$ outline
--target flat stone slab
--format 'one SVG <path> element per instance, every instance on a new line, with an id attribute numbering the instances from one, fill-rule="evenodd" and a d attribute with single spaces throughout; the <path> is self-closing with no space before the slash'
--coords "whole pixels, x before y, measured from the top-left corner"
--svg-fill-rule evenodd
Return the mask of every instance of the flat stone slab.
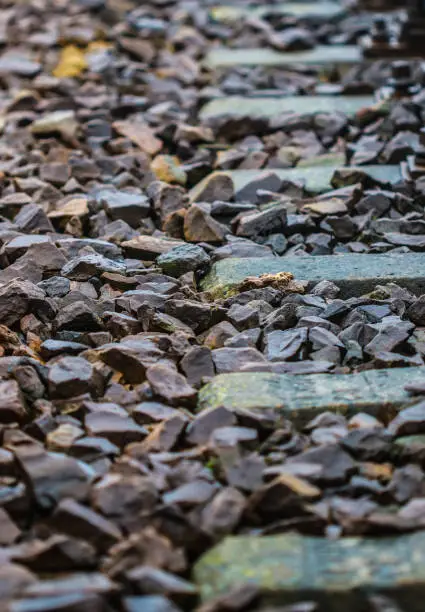
<path id="1" fill-rule="evenodd" d="M 302 167 L 300 166 L 288 169 L 256 170 L 235 170 L 228 172 L 233 180 L 236 194 L 241 189 L 254 180 L 261 177 L 265 172 L 272 172 L 284 180 L 290 181 L 303 184 L 307 192 L 314 194 L 319 194 L 324 193 L 332 189 L 332 185 L 331 181 L 335 171 L 340 170 L 341 166 L 330 165 L 320 166 Z M 373 179 L 382 183 L 394 184 L 402 180 L 402 174 L 399 166 L 393 165 L 372 165 L 358 167 L 357 169 L 365 173 Z"/>
<path id="2" fill-rule="evenodd" d="M 318 46 L 312 50 L 293 52 L 280 52 L 265 48 L 245 49 L 230 49 L 223 47 L 211 50 L 207 55 L 205 59 L 205 64 L 211 68 L 242 66 L 282 66 L 297 65 L 301 64 L 314 66 L 333 65 L 345 66 L 357 64 L 363 61 L 363 58 L 360 46 L 351 45 L 341 46 L 334 45 L 332 46 Z"/>
<path id="3" fill-rule="evenodd" d="M 343 16 L 347 14 L 346 9 L 334 2 L 287 2 L 275 5 L 247 7 L 241 6 L 216 6 L 211 9 L 211 15 L 216 21 L 223 22 L 233 22 L 244 16 L 262 17 L 266 14 L 270 13 L 286 15 L 298 18 L 322 18 L 330 21 Z"/>
<path id="4" fill-rule="evenodd" d="M 263 537 L 245 536 L 227 538 L 201 558 L 194 568 L 194 578 L 200 589 L 204 601 L 248 584 L 259 586 L 262 594 L 261 604 L 278 606 L 301 601 L 318 601 L 320 612 L 357 612 L 370 609 L 367 597 L 373 594 L 385 594 L 403 610 L 410 612 L 422 612 L 425 586 L 425 532 L 401 536 L 380 538 L 345 538 L 338 540 L 300 536 L 295 534 Z"/>
<path id="5" fill-rule="evenodd" d="M 198 411 L 208 408 L 223 406 L 236 412 L 255 411 L 290 419 L 296 424 L 301 426 L 322 412 L 331 411 L 343 414 L 349 417 L 360 412 L 365 412 L 387 421 L 402 407 L 412 402 L 412 398 L 403 388 L 408 383 L 424 380 L 425 366 L 410 368 L 398 368 L 374 370 L 351 374 L 315 374 L 303 375 L 260 373 L 235 373 L 218 375 L 199 392 Z"/>
<path id="6" fill-rule="evenodd" d="M 207 103 L 200 111 L 200 120 L 205 121 L 224 116 L 239 117 L 249 116 L 256 117 L 271 118 L 287 113 L 296 113 L 302 117 L 313 116 L 320 113 L 330 113 L 339 112 L 350 117 L 355 115 L 362 109 L 373 106 L 376 102 L 372 96 L 334 96 L 325 95 L 321 96 L 293 96 L 273 98 L 269 96 L 265 97 L 256 97 L 250 98 L 235 96 L 214 99 Z"/>
<path id="7" fill-rule="evenodd" d="M 200 283 L 200 288 L 211 293 L 215 299 L 232 295 L 243 280 L 249 276 L 257 277 L 266 273 L 291 272 L 296 280 L 308 281 L 310 287 L 324 279 L 334 282 L 341 290 L 339 296 L 343 299 L 360 296 L 371 291 L 379 284 L 396 283 L 410 290 L 417 295 L 425 294 L 425 253 L 387 254 L 359 254 L 312 256 L 251 258 L 228 258 L 215 262 L 206 276 Z"/>

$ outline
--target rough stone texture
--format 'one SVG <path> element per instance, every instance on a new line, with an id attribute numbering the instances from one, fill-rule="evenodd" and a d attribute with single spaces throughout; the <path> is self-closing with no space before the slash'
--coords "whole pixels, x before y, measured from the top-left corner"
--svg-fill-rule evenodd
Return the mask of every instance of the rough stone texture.
<path id="1" fill-rule="evenodd" d="M 173 277 L 177 277 L 184 273 L 192 271 L 201 266 L 208 264 L 210 259 L 203 249 L 197 245 L 185 244 L 160 255 L 157 260 L 157 264 L 161 267 L 165 274 L 167 274 Z"/>
<path id="2" fill-rule="evenodd" d="M 260 97 L 248 99 L 236 96 L 231 96 L 223 99 L 213 100 L 203 107 L 200 116 L 202 120 L 208 120 L 223 115 L 235 117 L 250 116 L 273 117 L 285 113 L 295 112 L 303 117 L 320 113 L 340 112 L 349 116 L 355 115 L 361 109 L 375 104 L 372 96 L 322 96 L 318 97 L 298 96 L 293 96 L 282 98 L 270 98 Z"/>
<path id="3" fill-rule="evenodd" d="M 347 538 L 335 541 L 325 539 L 287 535 L 261 538 L 245 537 L 228 538 L 203 557 L 195 567 L 194 574 L 204 600 L 227 593 L 232 589 L 246 585 L 254 585 L 260 587 L 263 604 L 280 605 L 313 599 L 319 603 L 320 611 L 339 612 L 357 612 L 367 608 L 368 594 L 387 594 L 404 610 L 411 612 L 421 612 L 423 605 L 419 593 L 423 592 L 425 584 L 425 534 L 416 534 L 401 537 L 374 539 Z"/>
<path id="4" fill-rule="evenodd" d="M 286 169 L 273 169 L 272 172 L 283 180 L 302 184 L 306 191 L 315 194 L 324 193 L 332 188 L 331 182 L 334 174 L 340 168 L 334 165 L 319 167 L 298 167 Z M 382 183 L 393 184 L 401 180 L 400 168 L 395 165 L 372 165 L 358 168 L 369 177 Z M 234 170 L 227 173 L 232 178 L 236 195 L 247 185 L 265 174 L 265 170 Z M 198 184 L 192 191 L 201 189 Z"/>
<path id="5" fill-rule="evenodd" d="M 359 411 L 376 415 L 388 422 L 397 410 L 412 401 L 403 385 L 422 379 L 425 374 L 425 367 L 406 368 L 374 370 L 348 375 L 315 374 L 302 376 L 282 375 L 266 373 L 237 373 L 220 375 L 202 389 L 199 396 L 198 410 L 215 408 L 220 406 L 236 412 L 252 411 L 266 414 L 278 414 L 285 418 L 291 418 L 296 424 L 302 424 L 324 411 L 332 411 L 351 416 Z"/>
<path id="6" fill-rule="evenodd" d="M 313 19 L 323 18 L 329 21 L 334 18 L 341 17 L 345 14 L 345 8 L 334 2 L 330 2 L 324 1 L 322 2 L 287 2 L 280 4 L 273 5 L 273 13 L 291 16 L 298 18 L 315 18 Z M 235 6 L 216 6 L 211 11 L 213 18 L 218 21 L 229 22 L 236 21 L 242 17 L 250 16 L 255 17 L 263 17 L 268 11 L 270 7 L 264 6 L 245 7 Z"/>
<path id="7" fill-rule="evenodd" d="M 347 45 L 343 47 L 336 46 L 319 46 L 311 51 L 305 51 L 281 53 L 265 48 L 263 49 L 230 49 L 220 48 L 214 49 L 208 53 L 205 61 L 206 65 L 212 68 L 239 66 L 250 66 L 254 65 L 273 66 L 281 66 L 285 64 L 290 64 L 299 63 L 311 65 L 333 64 L 351 65 L 361 61 L 361 51 L 359 47 Z"/>
<path id="8" fill-rule="evenodd" d="M 248 276 L 259 276 L 263 274 L 276 274 L 280 272 L 291 272 L 297 281 L 308 281 L 310 287 L 325 278 L 329 281 L 334 282 L 341 290 L 339 297 L 343 298 L 362 295 L 373 290 L 376 284 L 395 283 L 407 288 L 418 295 L 425 292 L 425 255 L 410 253 L 393 255 L 389 253 L 377 255 L 363 255 L 359 254 L 335 256 L 263 258 L 227 259 L 216 262 L 201 283 L 201 290 L 212 292 L 217 297 L 228 295 Z"/>

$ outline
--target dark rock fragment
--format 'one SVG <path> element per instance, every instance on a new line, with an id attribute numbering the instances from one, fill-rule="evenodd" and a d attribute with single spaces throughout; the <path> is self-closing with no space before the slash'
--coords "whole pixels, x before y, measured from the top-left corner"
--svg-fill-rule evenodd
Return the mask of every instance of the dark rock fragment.
<path id="1" fill-rule="evenodd" d="M 122 536 L 120 529 L 113 523 L 103 517 L 98 513 L 72 499 L 64 499 L 59 502 L 49 523 L 57 530 L 70 536 L 88 541 L 98 550 L 105 552 L 114 544 L 120 540 Z"/>
<path id="2" fill-rule="evenodd" d="M 183 376 L 171 368 L 165 365 L 157 364 L 149 367 L 146 372 L 147 379 L 155 395 L 172 405 L 187 404 L 193 404 L 197 395 L 195 389 L 188 384 Z"/>
<path id="3" fill-rule="evenodd" d="M 213 376 L 215 371 L 211 351 L 206 347 L 196 346 L 188 350 L 180 363 L 181 368 L 185 375 L 190 385 L 199 386 L 203 379 L 207 379 Z"/>
<path id="4" fill-rule="evenodd" d="M 60 454 L 46 452 L 43 448 L 35 444 L 24 444 L 19 446 L 15 445 L 10 447 L 15 456 L 17 461 L 25 476 L 35 501 L 40 508 L 50 509 L 56 505 L 61 499 L 69 497 L 79 501 L 87 498 L 94 475 L 93 470 L 87 465 L 70 457 Z"/>
<path id="5" fill-rule="evenodd" d="M 64 398 L 76 396 L 88 392 L 97 395 L 101 393 L 103 382 L 100 375 L 88 361 L 80 357 L 74 357 L 61 357 L 50 367 L 48 377 L 49 392 L 53 398 Z"/>
<path id="6" fill-rule="evenodd" d="M 23 394 L 17 381 L 13 380 L 0 381 L 0 423 L 9 423 L 16 422 L 21 423 L 26 421 L 28 417 L 28 412 Z"/>
<path id="7" fill-rule="evenodd" d="M 193 271 L 208 264 L 210 260 L 210 258 L 200 246 L 187 244 L 174 248 L 158 257 L 157 263 L 165 273 L 173 277 L 178 277 L 188 272 Z"/>

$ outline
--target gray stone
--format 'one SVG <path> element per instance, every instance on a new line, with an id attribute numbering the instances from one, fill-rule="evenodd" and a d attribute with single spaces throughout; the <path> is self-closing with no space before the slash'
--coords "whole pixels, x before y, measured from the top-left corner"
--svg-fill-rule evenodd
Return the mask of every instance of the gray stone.
<path id="1" fill-rule="evenodd" d="M 166 365 L 160 364 L 156 364 L 149 367 L 146 372 L 147 379 L 152 389 L 153 393 L 170 404 L 175 405 L 192 404 L 196 397 L 196 390 L 188 384 L 183 376 Z"/>
<path id="2" fill-rule="evenodd" d="M 212 351 L 212 357 L 217 373 L 229 373 L 238 371 L 244 364 L 254 362 L 264 363 L 265 361 L 264 357 L 257 349 L 251 348 L 219 348 Z"/>
<path id="3" fill-rule="evenodd" d="M 15 75 L 25 77 L 33 77 L 41 71 L 42 65 L 38 62 L 32 60 L 29 56 L 15 52 L 7 52 L 0 57 L 0 75 Z"/>
<path id="4" fill-rule="evenodd" d="M 34 584 L 29 585 L 25 590 L 25 597 L 34 598 L 64 595 L 71 593 L 94 593 L 102 595 L 108 595 L 117 592 L 118 586 L 114 583 L 103 573 L 91 572 L 75 573 L 39 581 Z"/>
<path id="5" fill-rule="evenodd" d="M 273 169 L 273 174 L 285 181 L 293 182 L 302 184 L 305 190 L 313 194 L 318 194 L 323 193 L 332 189 L 332 181 L 334 174 L 340 167 L 333 165 L 321 167 L 298 167 L 286 169 Z M 372 165 L 359 168 L 366 176 L 384 184 L 394 184 L 402 180 L 401 174 L 399 166 L 393 165 Z M 226 173 L 233 179 L 236 200 L 241 199 L 239 193 L 243 194 L 243 189 L 252 182 L 258 180 L 267 173 L 263 170 L 234 170 Z M 201 180 L 200 187 L 205 183 Z M 199 189 L 198 185 L 193 189 Z"/>
<path id="6" fill-rule="evenodd" d="M 104 207 L 109 216 L 114 220 L 121 219 L 128 223 L 131 227 L 136 228 L 139 226 L 142 220 L 150 215 L 150 203 L 148 197 L 143 194 L 131 193 L 123 191 L 106 190 L 102 190 L 95 197 Z"/>
<path id="7" fill-rule="evenodd" d="M 91 254 L 88 254 L 77 257 L 65 264 L 61 271 L 62 275 L 72 280 L 81 281 L 87 280 L 93 276 L 99 275 L 104 272 L 119 273 L 124 273 L 126 269 L 125 265 L 107 258 L 102 255 L 95 253 Z"/>
<path id="8" fill-rule="evenodd" d="M 250 584 L 259 588 L 263 605 L 282 605 L 305 600 L 317 601 L 320 605 L 320 610 L 354 612 L 368 608 L 368 597 L 373 593 L 388 594 L 401 609 L 411 612 L 422 612 L 423 604 L 418 594 L 425 588 L 425 533 L 404 536 L 381 538 L 345 538 L 338 540 L 298 536 L 294 534 L 259 538 L 242 536 L 229 538 L 207 553 L 195 566 L 194 577 L 204 601 Z"/>
<path id="9" fill-rule="evenodd" d="M 348 66 L 359 63 L 362 57 L 361 50 L 358 46 L 343 46 L 333 45 L 331 46 L 318 46 L 313 50 L 294 52 L 281 53 L 266 48 L 252 49 L 232 49 L 222 48 L 212 49 L 208 54 L 205 61 L 206 65 L 211 68 L 243 66 L 281 66 L 294 64 L 319 65 L 337 65 Z"/>
<path id="10" fill-rule="evenodd" d="M 173 277 L 177 277 L 188 272 L 196 270 L 196 269 L 209 263 L 210 258 L 200 246 L 191 244 L 185 244 L 176 247 L 158 257 L 157 263 L 165 273 Z"/>
<path id="11" fill-rule="evenodd" d="M 251 237 L 263 234 L 269 234 L 273 232 L 283 232 L 286 225 L 287 217 L 286 206 L 283 204 L 278 204 L 269 207 L 262 211 L 254 211 L 246 213 L 240 217 L 236 230 L 236 235 L 246 237 Z"/>
<path id="12" fill-rule="evenodd" d="M 244 98 L 236 96 L 232 96 L 224 98 L 219 98 L 211 101 L 204 106 L 200 113 L 201 120 L 205 121 L 224 116 L 239 117 L 264 117 L 269 118 L 278 116 L 284 113 L 295 113 L 303 117 L 313 116 L 320 113 L 330 113 L 339 112 L 349 116 L 355 115 L 359 110 L 374 105 L 374 99 L 370 96 L 319 96 L 315 97 L 303 96 L 294 96 L 275 98 L 264 97 L 252 98 Z"/>
<path id="13" fill-rule="evenodd" d="M 161 595 L 146 595 L 142 596 L 131 596 L 124 598 L 123 603 L 125 612 L 181 612 L 181 609 L 179 608 L 167 598 Z"/>
<path id="14" fill-rule="evenodd" d="M 220 406 L 236 412 L 254 411 L 290 418 L 297 424 L 303 424 L 323 412 L 330 411 L 341 413 L 349 417 L 359 412 L 371 414 L 388 422 L 400 408 L 412 403 L 412 399 L 404 388 L 405 384 L 421 380 L 425 374 L 425 367 L 373 370 L 348 375 L 316 374 L 301 376 L 293 376 L 285 374 L 254 373 L 234 373 L 217 376 L 199 392 L 198 410 Z"/>
<path id="15" fill-rule="evenodd" d="M 96 390 L 97 375 L 91 363 L 80 357 L 72 357 L 60 357 L 49 370 L 48 377 L 49 391 L 52 397 L 61 398 L 76 396 L 88 392 Z"/>
<path id="16" fill-rule="evenodd" d="M 89 609 L 92 612 L 101 612 L 105 609 L 103 600 L 97 594 L 88 594 L 74 593 L 64 595 L 45 597 L 41 597 L 37 599 L 29 598 L 20 599 L 11 603 L 10 612 L 82 612 Z"/>
<path id="17" fill-rule="evenodd" d="M 201 290 L 210 292 L 217 298 L 232 295 L 242 281 L 249 276 L 259 276 L 266 273 L 275 274 L 282 272 L 291 272 L 297 281 L 308 281 L 310 288 L 324 278 L 336 284 L 341 290 L 339 297 L 343 299 L 364 294 L 373 290 L 377 284 L 395 283 L 410 290 L 417 295 L 425 293 L 424 255 L 411 253 L 403 254 L 394 254 L 388 253 L 379 255 L 361 254 L 330 256 L 261 258 L 227 259 L 216 262 L 201 283 Z"/>
<path id="18" fill-rule="evenodd" d="M 321 2 L 287 2 L 273 5 L 246 7 L 237 5 L 235 6 L 217 6 L 212 8 L 211 15 L 215 21 L 230 23 L 235 22 L 244 17 L 263 17 L 268 13 L 292 16 L 298 18 L 314 18 L 315 20 L 322 18 L 328 21 L 338 17 L 342 17 L 346 12 L 344 7 L 335 2 L 327 1 Z"/>
<path id="19" fill-rule="evenodd" d="M 75 459 L 59 453 L 46 452 L 40 445 L 32 444 L 12 445 L 8 448 L 13 452 L 37 506 L 46 510 L 52 510 L 61 499 L 70 498 L 80 501 L 87 499 L 91 484 L 95 477 L 95 472 L 89 465 Z"/>
<path id="20" fill-rule="evenodd" d="M 0 287 L 0 322 L 8 326 L 13 325 L 30 310 L 35 314 L 42 317 L 45 316 L 52 318 L 53 314 L 52 308 L 46 299 L 43 291 L 31 282 L 17 278 Z"/>
<path id="21" fill-rule="evenodd" d="M 86 238 L 61 238 L 56 241 L 57 246 L 61 249 L 68 258 L 73 258 L 78 256 L 81 249 L 85 247 L 90 247 L 97 253 L 111 259 L 116 260 L 121 257 L 121 249 L 116 245 L 105 240 Z"/>
<path id="22" fill-rule="evenodd" d="M 210 349 L 200 346 L 192 346 L 185 354 L 185 355 L 181 361 L 180 365 L 189 383 L 196 386 L 202 383 L 203 378 L 208 378 L 214 376 L 215 371 Z"/>
<path id="23" fill-rule="evenodd" d="M 38 287 L 44 291 L 48 297 L 62 297 L 66 295 L 70 290 L 70 283 L 69 279 L 59 276 L 55 276 L 38 283 Z"/>
<path id="24" fill-rule="evenodd" d="M 276 330 L 266 334 L 264 339 L 265 349 L 265 355 L 268 361 L 284 361 L 294 357 L 298 352 L 307 340 L 307 328 L 302 327 L 300 328 L 283 330 Z"/>

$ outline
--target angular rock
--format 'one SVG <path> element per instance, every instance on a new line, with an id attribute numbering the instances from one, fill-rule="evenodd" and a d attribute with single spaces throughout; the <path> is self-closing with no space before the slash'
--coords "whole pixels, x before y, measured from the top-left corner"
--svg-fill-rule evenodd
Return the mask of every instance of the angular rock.
<path id="1" fill-rule="evenodd" d="M 104 345 L 96 351 L 99 359 L 112 368 L 122 373 L 127 381 L 134 384 L 144 382 L 145 378 L 146 369 L 164 357 L 164 353 L 154 341 L 146 338 L 140 338 L 136 337 L 126 338 L 119 343 L 113 343 Z"/>
<path id="2" fill-rule="evenodd" d="M 419 326 L 425 326 L 425 296 L 423 295 L 418 298 L 408 309 L 407 314 L 408 318 L 414 323 Z"/>
<path id="3" fill-rule="evenodd" d="M 15 380 L 9 380 L 1 381 L 0 379 L 0 424 L 17 422 L 22 423 L 27 419 L 28 415 L 25 399 L 18 384 Z"/>
<path id="4" fill-rule="evenodd" d="M 137 237 L 122 243 L 121 245 L 127 255 L 132 257 L 149 260 L 154 260 L 158 256 L 171 250 L 176 247 L 184 245 L 185 243 L 181 241 L 151 236 L 137 236 Z"/>
<path id="5" fill-rule="evenodd" d="M 80 256 L 68 262 L 62 269 L 61 274 L 71 280 L 78 281 L 85 281 L 95 276 L 105 272 L 118 273 L 124 273 L 126 269 L 124 264 L 122 264 L 95 253 Z"/>
<path id="6" fill-rule="evenodd" d="M 180 413 L 175 414 L 166 418 L 163 422 L 155 427 L 143 442 L 141 446 L 144 452 L 167 452 L 173 449 L 181 437 L 187 425 L 188 419 Z"/>
<path id="7" fill-rule="evenodd" d="M 151 513 L 157 503 L 158 493 L 151 479 L 138 475 L 107 474 L 102 480 L 98 481 L 92 489 L 90 495 L 92 502 L 92 507 L 117 525 L 123 527 L 127 530 L 127 526 L 136 524 L 140 527 L 139 516 L 145 514 Z"/>
<path id="8" fill-rule="evenodd" d="M 313 470 L 309 476 L 309 480 L 326 486 L 335 486 L 340 485 L 347 481 L 357 470 L 356 464 L 349 454 L 342 449 L 338 444 L 326 444 L 306 451 L 288 459 L 287 465 L 288 469 L 295 468 L 296 471 L 298 465 L 305 466 L 311 466 L 318 469 Z"/>
<path id="9" fill-rule="evenodd" d="M 219 348 L 212 351 L 212 356 L 217 374 L 236 372 L 247 363 L 265 363 L 265 358 L 259 351 L 253 348 Z"/>
<path id="10" fill-rule="evenodd" d="M 209 175 L 206 179 L 191 190 L 190 195 L 190 199 L 191 203 L 196 202 L 206 202 L 211 203 L 217 201 L 227 202 L 232 199 L 234 192 L 233 181 L 226 173 L 216 172 Z"/>
<path id="11" fill-rule="evenodd" d="M 80 501 L 87 498 L 95 473 L 89 466 L 73 458 L 61 454 L 49 453 L 42 448 L 34 444 L 14 446 L 11 449 L 26 477 L 31 492 L 37 505 L 44 510 L 52 509 L 60 500 L 68 497 Z"/>
<path id="12" fill-rule="evenodd" d="M 183 376 L 171 368 L 165 365 L 157 364 L 149 367 L 146 371 L 146 377 L 155 395 L 172 405 L 187 404 L 191 404 L 195 401 L 197 393 L 195 389 L 188 384 Z"/>
<path id="13" fill-rule="evenodd" d="M 278 330 L 265 334 L 264 341 L 265 347 L 264 352 L 268 361 L 284 361 L 294 357 L 307 341 L 307 328 L 289 329 L 284 331 Z"/>
<path id="14" fill-rule="evenodd" d="M 60 309 L 54 321 L 54 326 L 57 331 L 65 330 L 86 332 L 93 331 L 97 331 L 103 329 L 102 321 L 100 319 L 90 306 L 82 301 L 77 301 L 66 306 Z"/>
<path id="15" fill-rule="evenodd" d="M 138 593 L 162 594 L 169 597 L 177 603 L 181 602 L 187 605 L 194 602 L 197 597 L 197 588 L 192 584 L 181 578 L 159 569 L 146 566 L 139 566 L 127 572 L 126 579 Z"/>
<path id="16" fill-rule="evenodd" d="M 32 133 L 36 135 L 56 134 L 58 133 L 67 140 L 75 138 L 79 127 L 74 111 L 60 110 L 49 113 L 38 119 L 32 123 L 31 128 Z"/>
<path id="17" fill-rule="evenodd" d="M 420 402 L 400 411 L 398 415 L 392 420 L 388 427 L 389 433 L 395 436 L 406 436 L 420 434 L 425 432 L 425 402 Z"/>
<path id="18" fill-rule="evenodd" d="M 189 242 L 202 242 L 221 243 L 224 239 L 226 231 L 226 228 L 212 218 L 204 208 L 193 203 L 185 215 L 184 224 L 184 233 L 185 239 Z"/>
<path id="19" fill-rule="evenodd" d="M 0 322 L 8 326 L 12 325 L 25 315 L 30 309 L 34 312 L 44 312 L 48 314 L 52 313 L 52 308 L 46 299 L 43 291 L 32 283 L 21 279 L 17 279 L 11 281 L 0 287 Z"/>
<path id="20" fill-rule="evenodd" d="M 96 394 L 101 391 L 101 386 L 99 377 L 91 364 L 86 360 L 80 357 L 74 357 L 63 357 L 57 360 L 49 370 L 48 376 L 49 392 L 53 398 L 64 398 L 76 396 L 89 392 Z"/>
<path id="21" fill-rule="evenodd" d="M 180 366 L 186 377 L 189 384 L 197 386 L 201 384 L 203 379 L 207 379 L 213 377 L 215 372 L 211 351 L 206 347 L 201 347 L 195 346 L 188 350 L 180 363 Z"/>
<path id="22" fill-rule="evenodd" d="M 249 212 L 239 217 L 239 219 L 236 230 L 236 235 L 240 236 L 249 237 L 258 236 L 263 234 L 267 235 L 274 232 L 283 232 L 286 226 L 287 218 L 287 214 L 285 205 L 274 205 L 260 212 L 255 211 Z"/>
<path id="23" fill-rule="evenodd" d="M 96 200 L 101 203 L 112 220 L 122 219 L 132 227 L 137 228 L 140 224 L 142 220 L 150 215 L 150 205 L 148 197 L 142 194 L 133 193 L 121 191 L 106 190 L 102 190 L 96 196 Z"/>
<path id="24" fill-rule="evenodd" d="M 105 438 L 117 446 L 122 448 L 128 444 L 143 440 L 148 433 L 146 429 L 136 423 L 131 417 L 104 411 L 99 411 L 86 416 L 85 421 L 85 426 L 89 436 Z"/>
<path id="25" fill-rule="evenodd" d="M 53 226 L 43 210 L 39 205 L 33 204 L 29 204 L 21 208 L 20 212 L 15 216 L 14 222 L 22 232 L 37 232 L 41 233 L 50 232 L 54 230 Z"/>
<path id="26" fill-rule="evenodd" d="M 164 273 L 170 276 L 178 278 L 181 275 L 207 265 L 211 259 L 202 248 L 196 245 L 186 244 L 174 248 L 167 252 L 159 256 L 156 263 L 161 267 Z"/>
<path id="27" fill-rule="evenodd" d="M 63 499 L 59 503 L 50 522 L 58 531 L 62 532 L 74 537 L 89 541 L 98 550 L 105 552 L 122 537 L 121 532 L 117 526 L 103 517 L 98 513 L 72 499 Z"/>
<path id="28" fill-rule="evenodd" d="M 192 423 L 188 427 L 186 438 L 189 443 L 194 444 L 206 444 L 210 438 L 215 429 L 227 426 L 232 426 L 236 424 L 236 416 L 230 411 L 223 407 L 219 406 L 220 407 L 205 410 L 198 414 Z"/>
<path id="29" fill-rule="evenodd" d="M 29 544 L 27 550 L 24 550 L 14 555 L 15 559 L 20 561 L 31 569 L 41 572 L 66 571 L 89 569 L 94 567 L 95 563 L 95 551 L 93 547 L 86 542 L 62 535 L 54 535 L 45 540 L 35 540 Z"/>

